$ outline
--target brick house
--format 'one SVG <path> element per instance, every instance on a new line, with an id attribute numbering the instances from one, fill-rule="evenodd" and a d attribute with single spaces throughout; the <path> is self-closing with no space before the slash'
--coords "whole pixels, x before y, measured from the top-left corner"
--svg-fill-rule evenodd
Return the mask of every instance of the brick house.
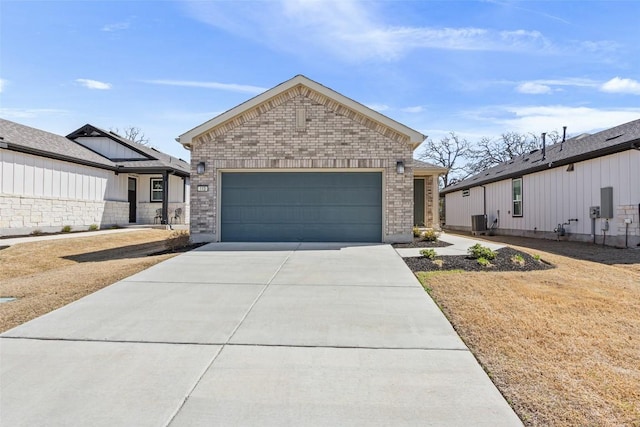
<path id="1" fill-rule="evenodd" d="M 438 228 L 437 192 L 437 176 L 446 170 L 424 163 L 415 169 L 412 155 L 415 148 L 425 140 L 425 136 L 318 83 L 299 75 L 183 134 L 177 140 L 191 151 L 191 234 L 194 241 L 313 241 L 402 242 L 411 240 L 414 221 L 414 175 L 420 179 L 419 194 L 415 195 L 423 209 L 417 209 L 419 224 Z"/>

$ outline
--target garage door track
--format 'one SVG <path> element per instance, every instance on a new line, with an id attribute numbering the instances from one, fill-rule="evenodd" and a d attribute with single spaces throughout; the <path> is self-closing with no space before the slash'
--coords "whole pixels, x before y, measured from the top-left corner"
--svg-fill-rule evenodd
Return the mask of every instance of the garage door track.
<path id="1" fill-rule="evenodd" d="M 520 421 L 396 252 L 389 245 L 355 245 L 296 243 L 266 244 L 211 244 L 169 260 L 1 335 L 0 425 L 186 426 L 235 425 L 357 425 L 518 426 Z"/>

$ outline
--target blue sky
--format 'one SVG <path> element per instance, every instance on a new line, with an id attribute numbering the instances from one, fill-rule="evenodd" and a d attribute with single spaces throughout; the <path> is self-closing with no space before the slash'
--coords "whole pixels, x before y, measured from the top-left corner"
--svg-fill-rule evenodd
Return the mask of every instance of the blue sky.
<path id="1" fill-rule="evenodd" d="M 107 129 L 139 126 L 158 149 L 187 160 L 189 155 L 174 138 L 222 112 L 300 73 L 438 140 L 450 130 L 473 140 L 510 131 L 539 133 L 567 126 L 570 134 L 593 131 L 640 118 L 640 1 L 314 1 L 1 1 L 0 6 L 0 117 L 64 135 L 87 123 Z"/>

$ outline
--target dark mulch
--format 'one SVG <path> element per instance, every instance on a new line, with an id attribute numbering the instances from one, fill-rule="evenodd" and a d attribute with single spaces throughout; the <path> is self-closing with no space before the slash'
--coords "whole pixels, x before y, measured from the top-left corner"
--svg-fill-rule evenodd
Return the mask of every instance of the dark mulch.
<path id="1" fill-rule="evenodd" d="M 452 244 L 438 240 L 436 241 L 426 241 L 419 238 L 414 237 L 413 242 L 409 243 L 398 243 L 391 245 L 395 248 L 427 248 L 444 247 L 451 246 Z"/>
<path id="2" fill-rule="evenodd" d="M 491 267 L 484 267 L 478 264 L 476 259 L 469 258 L 465 256 L 438 256 L 435 260 L 442 260 L 443 264 L 441 268 L 431 260 L 424 257 L 414 257 L 404 258 L 405 262 L 413 272 L 422 271 L 456 270 L 471 271 L 525 271 L 544 270 L 554 268 L 554 266 L 541 260 L 537 261 L 530 255 L 516 250 L 509 247 L 505 247 L 496 251 L 497 255 L 495 259 L 490 261 L 492 265 Z M 524 259 L 524 265 L 522 265 L 512 262 L 511 258 L 517 254 L 521 255 Z"/>
<path id="3" fill-rule="evenodd" d="M 192 244 L 178 248 L 172 249 L 167 249 L 148 254 L 148 256 L 152 256 L 168 254 L 177 253 L 182 253 L 187 252 L 207 244 L 207 242 L 201 242 L 203 243 L 198 243 Z"/>

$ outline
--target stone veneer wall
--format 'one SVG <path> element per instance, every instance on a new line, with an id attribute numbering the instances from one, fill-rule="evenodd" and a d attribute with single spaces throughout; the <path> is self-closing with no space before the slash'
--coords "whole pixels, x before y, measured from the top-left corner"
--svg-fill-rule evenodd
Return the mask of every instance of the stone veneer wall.
<path id="1" fill-rule="evenodd" d="M 625 232 L 627 236 L 627 244 L 630 246 L 635 246 L 640 245 L 640 205 L 618 205 L 616 211 L 615 226 L 617 226 L 617 234 L 618 246 L 624 246 L 625 242 Z M 632 220 L 631 224 L 626 225 L 624 221 L 628 218 Z"/>
<path id="2" fill-rule="evenodd" d="M 378 169 L 383 171 L 384 199 L 385 206 L 383 240 L 387 242 L 410 241 L 413 218 L 413 173 L 409 166 L 403 175 L 396 172 L 396 161 L 403 160 L 407 163 L 412 159 L 412 151 L 407 137 L 383 126 L 305 87 L 296 87 L 217 128 L 194 139 L 192 154 L 192 168 L 203 160 L 207 165 L 205 173 L 199 176 L 193 168 L 191 176 L 191 231 L 194 240 L 219 240 L 217 211 L 218 197 L 217 191 L 219 171 L 226 169 L 258 170 L 317 169 Z M 305 127 L 299 131 L 296 127 L 296 110 L 303 110 L 306 117 Z M 208 192 L 197 192 L 197 185 L 209 185 Z"/>
<path id="3" fill-rule="evenodd" d="M 434 204 L 433 183 L 434 176 L 425 176 L 425 201 L 426 199 L 425 221 L 428 227 L 439 229 L 440 225 L 434 222 L 435 221 L 433 209 L 434 210 L 433 202 Z"/>
<path id="4" fill-rule="evenodd" d="M 128 220 L 128 203 L 112 201 L 89 201 L 55 198 L 27 197 L 0 195 L 0 234 L 5 235 L 27 234 L 35 230 L 46 232 L 60 231 L 62 227 L 68 225 L 77 230 L 86 229 L 93 224 L 103 227 L 118 224 L 126 224 Z"/>

